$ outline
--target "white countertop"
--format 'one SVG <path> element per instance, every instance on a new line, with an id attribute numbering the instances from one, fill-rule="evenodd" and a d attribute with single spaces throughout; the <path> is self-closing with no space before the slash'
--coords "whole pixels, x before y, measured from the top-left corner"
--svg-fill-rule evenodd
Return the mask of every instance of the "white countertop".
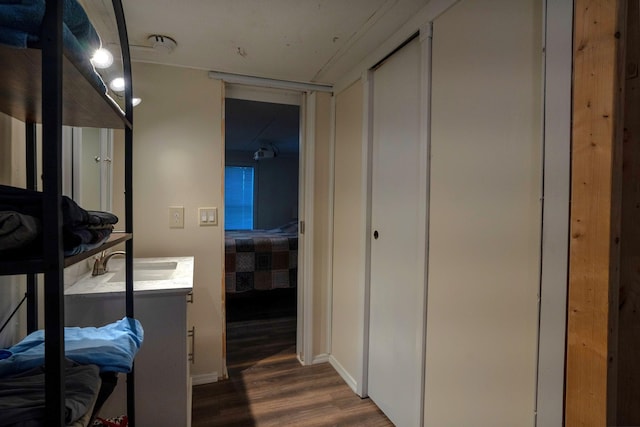
<path id="1" fill-rule="evenodd" d="M 193 290 L 193 275 L 194 257 L 160 257 L 156 258 L 134 258 L 134 294 L 187 294 Z M 93 277 L 90 271 L 72 285 L 65 289 L 65 295 L 92 295 L 121 294 L 125 292 L 125 283 L 118 278 L 123 276 L 121 271 L 124 267 L 124 259 L 115 257 L 108 261 L 108 272 L 102 275 Z M 168 272 L 168 278 L 151 280 L 135 280 L 136 263 L 144 263 L 148 272 L 152 263 L 162 263 L 173 262 L 177 263 L 175 270 Z"/>

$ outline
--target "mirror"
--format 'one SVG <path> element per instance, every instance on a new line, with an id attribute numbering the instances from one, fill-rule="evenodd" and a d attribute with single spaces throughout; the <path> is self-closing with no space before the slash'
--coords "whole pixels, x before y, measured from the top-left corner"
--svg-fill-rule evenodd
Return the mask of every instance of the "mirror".
<path id="1" fill-rule="evenodd" d="M 64 127 L 63 132 L 63 194 L 70 197 L 86 210 L 112 211 L 113 149 L 113 131 L 109 129 L 85 128 L 76 128 Z"/>

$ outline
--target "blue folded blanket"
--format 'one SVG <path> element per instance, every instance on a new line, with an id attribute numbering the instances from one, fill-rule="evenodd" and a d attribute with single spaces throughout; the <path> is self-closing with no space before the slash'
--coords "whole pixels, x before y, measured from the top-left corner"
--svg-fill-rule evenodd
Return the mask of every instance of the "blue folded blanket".
<path id="1" fill-rule="evenodd" d="M 100 38 L 81 5 L 75 0 L 63 0 L 63 16 L 62 35 L 66 54 L 73 59 L 80 69 L 85 71 L 86 76 L 101 92 L 106 93 L 107 89 L 99 74 L 97 74 L 90 60 L 96 50 L 101 47 Z M 0 0 L 0 43 L 19 48 L 24 48 L 39 43 L 41 35 L 41 26 L 45 11 L 45 0 Z"/>
<path id="2" fill-rule="evenodd" d="M 28 43 L 38 41 L 40 37 L 40 29 L 46 6 L 46 0 L 0 0 L 0 39 L 3 43 L 22 48 L 27 47 Z M 81 5 L 75 0 L 63 0 L 63 31 L 65 39 L 72 35 L 77 41 L 82 49 L 94 51 L 100 47 L 100 39 Z"/>
<path id="3" fill-rule="evenodd" d="M 84 328 L 74 327 L 65 327 L 65 354 L 67 358 L 79 364 L 93 364 L 98 366 L 101 372 L 131 372 L 133 361 L 142 343 L 144 334 L 141 324 L 138 320 L 125 317 L 119 321 L 100 327 L 88 327 Z M 26 371 L 44 364 L 44 331 L 40 330 L 30 334 L 17 344 L 5 350 L 0 350 L 0 378 Z"/>

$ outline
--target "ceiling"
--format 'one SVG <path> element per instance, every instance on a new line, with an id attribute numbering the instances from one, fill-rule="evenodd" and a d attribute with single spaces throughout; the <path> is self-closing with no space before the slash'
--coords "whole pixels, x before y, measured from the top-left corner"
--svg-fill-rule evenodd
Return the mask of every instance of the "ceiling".
<path id="1" fill-rule="evenodd" d="M 243 74 L 285 80 L 333 84 L 345 73 L 355 66 L 422 8 L 429 0 L 178 0 L 124 0 L 123 4 L 131 49 L 132 60 Z M 82 0 L 102 38 L 104 45 L 117 44 L 117 34 L 112 30 L 113 14 L 110 0 Z M 172 37 L 177 43 L 177 47 L 172 53 L 162 53 L 149 49 L 148 37 L 154 33 Z"/>
<path id="2" fill-rule="evenodd" d="M 253 152 L 259 148 L 275 148 L 276 153 L 280 154 L 291 153 L 297 153 L 299 149 L 299 107 L 295 105 L 279 104 L 229 98 L 225 99 L 225 150 Z"/>
<path id="3" fill-rule="evenodd" d="M 333 84 L 379 46 L 423 7 L 430 0 L 123 0 L 132 61 L 156 63 L 300 82 Z M 267 103 L 243 103 L 233 100 L 227 107 L 225 126 L 227 148 L 249 151 L 270 143 L 276 144 L 282 153 L 296 151 L 298 146 L 299 122 L 298 113 L 292 113 L 291 105 L 278 107 Z M 118 39 L 111 0 L 81 0 L 106 46 L 117 54 Z M 177 46 L 171 53 L 161 52 L 150 48 L 148 37 L 154 34 L 169 36 L 177 42 Z"/>

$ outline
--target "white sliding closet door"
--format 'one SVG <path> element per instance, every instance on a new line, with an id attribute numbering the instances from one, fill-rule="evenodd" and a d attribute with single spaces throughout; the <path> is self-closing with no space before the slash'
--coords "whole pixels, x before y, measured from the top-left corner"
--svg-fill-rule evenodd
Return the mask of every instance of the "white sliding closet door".
<path id="1" fill-rule="evenodd" d="M 420 426 L 422 421 L 422 391 L 424 311 L 425 216 L 426 182 L 421 182 L 421 171 L 427 163 L 420 159 L 425 154 L 420 145 L 421 69 L 421 45 L 418 39 L 414 39 L 384 62 L 373 72 L 373 119 L 371 220 L 373 236 L 371 242 L 368 394 L 396 426 Z"/>
<path id="2" fill-rule="evenodd" d="M 425 399 L 425 426 L 511 427 L 535 425 L 536 366 L 538 319 L 538 294 L 540 283 L 542 144 L 541 128 L 542 71 L 542 2 L 535 0 L 462 0 L 433 21 L 431 116 L 431 140 L 428 287 Z"/>

